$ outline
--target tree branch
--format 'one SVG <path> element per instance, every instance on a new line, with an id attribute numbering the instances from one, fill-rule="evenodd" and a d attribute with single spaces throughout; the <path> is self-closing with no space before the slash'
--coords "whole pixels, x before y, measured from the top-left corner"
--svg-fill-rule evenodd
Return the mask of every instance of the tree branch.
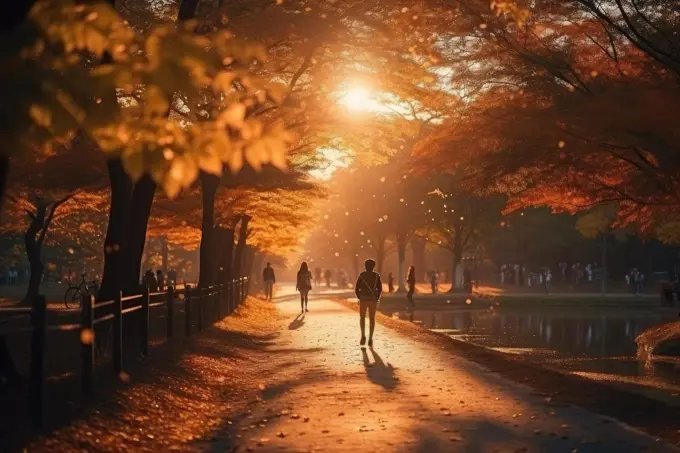
<path id="1" fill-rule="evenodd" d="M 44 225 L 43 225 L 37 242 L 40 246 L 44 241 L 46 234 L 53 219 L 56 211 L 61 205 L 73 197 L 73 194 L 70 194 L 55 202 L 52 206 L 49 214 L 45 221 Z"/>

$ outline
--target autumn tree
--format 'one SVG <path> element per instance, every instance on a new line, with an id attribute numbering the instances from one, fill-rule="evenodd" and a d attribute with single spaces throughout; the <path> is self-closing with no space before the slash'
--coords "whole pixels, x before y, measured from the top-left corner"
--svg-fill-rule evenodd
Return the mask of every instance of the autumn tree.
<path id="1" fill-rule="evenodd" d="M 6 231 L 19 231 L 23 230 L 25 249 L 31 271 L 28 290 L 25 300 L 30 301 L 39 291 L 44 269 L 42 254 L 43 245 L 53 233 L 49 230 L 54 224 L 58 224 L 57 235 L 61 240 L 64 236 L 64 225 L 58 225 L 70 217 L 70 222 L 79 213 L 96 210 L 88 202 L 94 201 L 89 194 L 103 191 L 105 187 L 103 175 L 104 157 L 91 147 L 83 145 L 73 148 L 58 148 L 55 153 L 45 157 L 40 153 L 22 154 L 11 159 L 12 166 L 8 186 L 8 195 L 14 204 L 5 217 L 2 228 Z M 24 214 L 28 219 L 21 219 Z"/>
<path id="2" fill-rule="evenodd" d="M 424 231 L 424 236 L 428 242 L 432 243 L 451 252 L 451 263 L 449 277 L 452 284 L 450 291 L 454 292 L 459 285 L 459 278 L 458 269 L 461 264 L 464 253 L 476 242 L 483 241 L 489 230 L 498 225 L 503 199 L 487 198 L 476 193 L 473 188 L 466 186 L 464 179 L 459 174 L 446 177 L 440 177 L 433 181 L 437 186 L 434 190 L 429 193 L 424 203 L 427 209 L 426 217 L 427 227 Z"/>
<path id="3" fill-rule="evenodd" d="M 460 10 L 448 12 L 457 26 L 448 28 L 447 40 L 458 45 L 449 47 L 445 57 L 456 75 L 454 86 L 470 94 L 468 105 L 458 116 L 421 144 L 416 153 L 425 165 L 435 165 L 448 172 L 465 162 L 472 162 L 472 175 L 480 185 L 511 195 L 507 212 L 529 206 L 548 206 L 557 211 L 574 212 L 613 202 L 619 208 L 615 227 L 635 223 L 647 232 L 662 231 L 665 224 L 672 223 L 677 211 L 675 178 L 677 138 L 669 121 L 678 104 L 677 60 L 672 51 L 678 44 L 677 36 L 667 32 L 675 26 L 677 18 L 668 2 L 652 5 L 633 2 L 608 2 L 572 1 L 559 4 L 540 2 L 531 6 L 519 2 L 516 6 L 527 8 L 517 22 L 494 16 L 481 2 L 461 2 Z"/>

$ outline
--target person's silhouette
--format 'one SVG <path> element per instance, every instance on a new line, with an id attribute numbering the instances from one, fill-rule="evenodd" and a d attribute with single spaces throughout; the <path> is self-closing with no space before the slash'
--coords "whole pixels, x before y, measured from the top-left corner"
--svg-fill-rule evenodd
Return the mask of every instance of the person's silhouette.
<path id="1" fill-rule="evenodd" d="M 377 307 L 382 291 L 382 283 L 379 274 L 373 271 L 376 263 L 371 259 L 365 260 L 365 267 L 366 271 L 361 273 L 358 278 L 355 287 L 355 292 L 360 304 L 360 320 L 361 336 L 360 345 L 366 345 L 365 326 L 365 321 L 366 313 L 368 310 L 370 326 L 368 344 L 369 348 L 373 346 L 373 337 L 375 326 L 375 320 Z"/>
<path id="2" fill-rule="evenodd" d="M 307 263 L 303 262 L 297 274 L 296 286 L 296 290 L 300 291 L 301 301 L 301 312 L 304 313 L 309 311 L 307 307 L 308 305 L 308 296 L 309 292 L 312 288 L 312 284 L 311 282 L 312 276 L 310 271 L 309 271 Z"/>

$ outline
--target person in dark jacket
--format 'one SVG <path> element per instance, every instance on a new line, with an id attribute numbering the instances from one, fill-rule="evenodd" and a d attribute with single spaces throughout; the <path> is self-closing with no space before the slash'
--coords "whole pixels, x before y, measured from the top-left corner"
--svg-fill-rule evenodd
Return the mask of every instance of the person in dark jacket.
<path id="1" fill-rule="evenodd" d="M 276 281 L 275 276 L 274 270 L 271 266 L 271 263 L 267 262 L 266 266 L 263 270 L 263 278 L 265 293 L 265 298 L 271 302 L 273 295 L 273 286 Z"/>
<path id="2" fill-rule="evenodd" d="M 370 328 L 369 333 L 368 346 L 373 348 L 373 336 L 374 332 L 377 307 L 382 291 L 382 283 L 379 274 L 373 271 L 376 264 L 374 260 L 370 259 L 365 261 L 365 267 L 366 271 L 361 273 L 358 278 L 355 287 L 355 292 L 360 304 L 360 320 L 361 336 L 360 345 L 366 345 L 365 326 L 365 321 L 366 313 L 368 310 L 369 316 Z"/>
<path id="3" fill-rule="evenodd" d="M 145 274 L 144 277 L 144 283 L 147 287 L 150 293 L 151 292 L 157 292 L 158 290 L 158 283 L 156 279 L 156 277 L 151 269 L 148 269 Z"/>

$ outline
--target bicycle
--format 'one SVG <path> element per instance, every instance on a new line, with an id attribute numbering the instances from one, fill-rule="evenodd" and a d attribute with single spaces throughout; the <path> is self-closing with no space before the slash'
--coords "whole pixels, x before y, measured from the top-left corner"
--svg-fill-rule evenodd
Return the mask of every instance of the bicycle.
<path id="1" fill-rule="evenodd" d="M 74 285 L 69 282 L 69 286 L 64 295 L 64 301 L 66 308 L 75 308 L 79 307 L 83 295 L 95 295 L 98 290 L 98 284 L 97 280 L 90 281 L 89 283 L 85 280 L 86 274 L 82 273 L 81 276 L 81 280 L 78 285 Z"/>

